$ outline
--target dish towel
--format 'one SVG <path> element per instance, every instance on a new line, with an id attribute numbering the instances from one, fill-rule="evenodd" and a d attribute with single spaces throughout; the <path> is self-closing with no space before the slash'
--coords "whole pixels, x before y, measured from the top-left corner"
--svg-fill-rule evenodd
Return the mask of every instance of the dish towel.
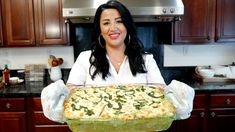
<path id="1" fill-rule="evenodd" d="M 63 117 L 64 105 L 63 107 L 64 101 L 68 96 L 70 92 L 71 91 L 67 88 L 62 80 L 55 81 L 57 82 L 52 83 L 43 89 L 41 93 L 41 99 L 43 111 L 44 115 L 49 119 L 53 121 L 54 121 L 58 122 L 63 123 Z"/>
<path id="2" fill-rule="evenodd" d="M 175 107 L 176 111 L 176 120 L 180 120 L 189 118 L 191 114 L 193 107 L 193 101 L 195 94 L 195 90 L 186 84 L 182 82 L 180 82 L 176 80 L 172 80 L 170 84 L 165 88 L 164 93 L 166 97 L 167 98 L 172 102 Z"/>

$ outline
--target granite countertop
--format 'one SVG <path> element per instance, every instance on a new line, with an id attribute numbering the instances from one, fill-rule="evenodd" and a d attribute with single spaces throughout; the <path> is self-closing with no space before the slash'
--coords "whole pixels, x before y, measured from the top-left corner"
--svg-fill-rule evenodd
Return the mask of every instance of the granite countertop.
<path id="1" fill-rule="evenodd" d="M 209 82 L 205 83 L 195 83 L 191 85 L 190 86 L 194 88 L 197 93 L 235 93 L 235 82 L 231 83 L 217 82 Z"/>
<path id="2" fill-rule="evenodd" d="M 0 97 L 40 97 L 42 89 L 48 85 L 50 83 L 36 82 L 32 82 L 28 83 L 14 86 L 11 86 L 3 88 L 0 89 Z M 191 84 L 187 84 L 189 85 L 195 89 L 196 93 L 235 93 L 235 83 L 198 83 L 195 83 Z"/>
<path id="3" fill-rule="evenodd" d="M 30 82 L 26 84 L 22 84 L 14 86 L 7 86 L 4 88 L 0 89 L 0 97 L 30 97 L 28 96 L 33 97 L 40 97 L 42 89 L 48 85 L 42 82 Z"/>

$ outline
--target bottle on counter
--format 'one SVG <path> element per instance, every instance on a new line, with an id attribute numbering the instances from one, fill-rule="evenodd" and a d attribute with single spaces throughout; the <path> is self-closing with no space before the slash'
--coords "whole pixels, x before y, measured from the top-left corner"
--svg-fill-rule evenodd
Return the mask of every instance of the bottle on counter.
<path id="1" fill-rule="evenodd" d="M 3 82 L 6 84 L 4 85 L 9 85 L 10 71 L 8 68 L 8 65 L 6 64 L 5 63 L 4 68 L 2 72 L 3 76 Z"/>

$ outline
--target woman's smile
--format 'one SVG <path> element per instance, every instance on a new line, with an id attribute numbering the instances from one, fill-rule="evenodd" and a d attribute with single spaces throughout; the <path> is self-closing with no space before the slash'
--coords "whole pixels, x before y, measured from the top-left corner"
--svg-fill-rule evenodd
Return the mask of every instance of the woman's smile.
<path id="1" fill-rule="evenodd" d="M 119 38 L 120 34 L 119 32 L 111 32 L 113 33 L 109 33 L 110 39 L 115 40 Z"/>

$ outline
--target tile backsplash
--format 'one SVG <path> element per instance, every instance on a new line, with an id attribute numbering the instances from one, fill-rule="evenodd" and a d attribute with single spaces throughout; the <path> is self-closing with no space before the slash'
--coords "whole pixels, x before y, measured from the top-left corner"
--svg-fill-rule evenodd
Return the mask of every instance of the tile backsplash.
<path id="1" fill-rule="evenodd" d="M 212 44 L 208 45 L 165 45 L 164 48 L 164 66 L 167 67 L 176 67 L 180 66 L 180 67 L 184 66 L 212 65 L 226 65 L 230 64 L 235 61 L 235 44 Z"/>
<path id="2" fill-rule="evenodd" d="M 179 80 L 184 82 L 188 82 L 192 79 L 192 75 L 194 72 L 195 66 L 200 65 L 221 65 L 230 64 L 235 61 L 235 45 L 157 45 L 149 49 L 150 52 L 153 53 L 156 60 L 163 76 L 167 84 L 173 79 Z M 19 48 L 0 48 L 0 69 L 3 69 L 4 64 L 9 64 L 9 69 L 24 69 L 25 64 L 43 64 L 47 65 L 49 55 L 54 55 L 57 57 L 62 57 L 64 60 L 63 66 L 62 64 L 61 67 L 63 70 L 63 80 L 67 81 L 68 74 L 76 58 L 74 58 L 74 50 L 73 46 L 65 46 L 61 47 L 41 47 Z"/>
<path id="3" fill-rule="evenodd" d="M 4 65 L 4 64 L 8 64 L 10 69 L 24 69 L 26 63 L 27 64 L 46 64 L 48 69 L 48 61 L 49 55 L 55 55 L 56 57 L 60 57 L 64 59 L 64 63 L 61 66 L 61 68 L 71 68 L 74 62 L 74 56 L 73 47 L 71 46 L 63 46 L 61 47 L 37 47 L 17 48 L 0 48 L 0 69 L 3 69 Z"/>
<path id="4" fill-rule="evenodd" d="M 157 55 L 162 56 L 163 62 L 163 67 L 183 67 L 203 65 L 223 65 L 230 64 L 235 61 L 235 45 L 166 45 L 160 46 L 155 48 L 159 49 Z M 23 69 L 26 64 L 47 64 L 47 61 L 50 54 L 54 55 L 57 57 L 61 57 L 65 60 L 62 66 L 61 64 L 61 68 L 71 68 L 76 58 L 74 58 L 74 53 L 73 46 L 65 46 L 61 47 L 47 47 L 13 48 L 0 48 L 0 69 L 3 69 L 4 64 L 8 64 L 10 69 Z"/>

